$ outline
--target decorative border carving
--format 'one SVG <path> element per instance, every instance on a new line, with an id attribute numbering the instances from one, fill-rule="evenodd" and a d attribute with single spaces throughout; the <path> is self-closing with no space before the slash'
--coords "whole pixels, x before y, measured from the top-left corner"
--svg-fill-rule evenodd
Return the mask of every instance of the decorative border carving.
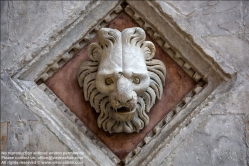
<path id="1" fill-rule="evenodd" d="M 96 145 L 96 148 L 101 148 L 101 149 L 114 163 L 118 163 L 119 162 L 119 158 L 111 151 L 109 149 L 106 145 L 102 143 L 102 141 L 98 139 L 84 123 L 73 113 L 70 110 L 64 103 L 64 102 L 59 99 L 49 88 L 46 84 L 43 83 L 38 86 L 42 91 L 44 91 L 47 96 L 56 104 L 59 109 L 64 115 L 68 117 L 68 119 L 78 127 L 79 131 L 80 131 L 86 135 L 92 142 L 93 145 Z"/>
<path id="2" fill-rule="evenodd" d="M 128 5 L 125 9 L 125 11 L 139 26 L 143 28 L 156 43 L 179 65 L 187 74 L 197 82 L 198 82 L 204 77 L 199 73 L 198 73 L 194 67 L 186 61 L 186 60 L 182 55 L 180 52 L 175 51 L 175 50 L 170 44 L 167 39 L 163 37 L 151 26 L 149 22 L 141 17 L 137 12 Z M 203 81 L 201 84 L 205 84 Z"/>
<path id="3" fill-rule="evenodd" d="M 88 44 L 90 40 L 91 40 L 96 36 L 96 32 L 101 28 L 104 27 L 111 21 L 116 17 L 118 16 L 118 14 L 122 11 L 122 7 L 121 5 L 117 5 L 114 10 L 107 14 L 103 20 L 101 21 L 86 33 L 79 41 L 74 44 L 71 45 L 69 49 L 65 51 L 62 56 L 59 56 L 54 59 L 47 64 L 47 66 L 41 74 L 35 80 L 35 81 L 38 85 L 45 81 L 61 68 L 65 64 L 77 53 L 87 44 Z"/>
<path id="4" fill-rule="evenodd" d="M 176 52 L 170 45 L 165 38 L 160 37 L 159 33 L 154 30 L 149 24 L 149 23 L 145 21 L 128 5 L 124 10 L 137 24 L 145 30 L 148 35 L 169 55 L 190 77 L 199 84 L 190 92 L 169 112 L 143 139 L 137 146 L 136 148 L 127 155 L 124 161 L 127 164 L 136 155 L 138 155 L 142 148 L 160 133 L 161 129 L 167 125 L 191 100 L 194 96 L 200 92 L 205 87 L 206 83 L 203 78 L 184 58 L 180 52 Z M 110 13 L 97 25 L 93 28 L 77 43 L 71 46 L 71 49 L 64 54 L 66 56 L 58 57 L 57 61 L 46 69 L 47 72 L 42 73 L 37 79 L 36 83 L 42 87 L 46 93 L 52 100 L 57 101 L 61 100 L 43 83 L 57 71 L 67 62 L 91 40 L 95 37 L 96 33 L 100 28 L 106 26 L 110 22 L 123 10 L 121 6 L 122 5 L 118 5 L 115 10 Z M 100 141 L 94 135 L 76 116 L 76 115 L 71 112 L 67 106 L 61 101 L 59 107 L 61 111 L 65 112 L 69 119 L 75 123 L 78 127 L 80 131 L 84 132 L 90 140 L 93 140 L 93 145 L 95 142 L 99 142 L 98 145 L 102 145 L 101 148 L 104 149 L 111 158 L 115 158 L 116 163 L 119 159 Z M 61 66 L 60 61 L 65 61 Z M 54 64 L 57 67 L 53 68 Z M 50 93 L 46 92 L 49 91 Z M 67 57 L 69 58 L 63 58 Z"/>
<path id="5" fill-rule="evenodd" d="M 154 127 L 143 139 L 137 146 L 135 149 L 128 154 L 124 161 L 125 164 L 128 164 L 133 158 L 134 157 L 140 153 L 142 148 L 146 146 L 151 140 L 156 138 L 158 136 L 162 129 L 166 127 L 166 125 L 176 117 L 178 113 L 180 113 L 185 106 L 189 103 L 190 103 L 193 96 L 199 93 L 199 92 L 204 88 L 196 84 L 196 87 L 185 96 L 170 112 L 155 126 Z"/>
<path id="6" fill-rule="evenodd" d="M 158 135 L 161 131 L 169 122 L 174 119 L 181 110 L 189 103 L 190 103 L 192 98 L 201 91 L 204 87 L 197 85 L 196 84 L 195 88 L 188 93 L 165 117 L 149 132 L 137 146 L 136 148 L 127 155 L 125 159 L 125 163 L 127 163 L 132 160 L 132 158 L 136 155 L 138 155 L 142 148 Z M 115 154 L 111 151 L 110 151 L 108 147 L 99 140 L 83 122 L 79 120 L 79 118 L 73 113 L 70 110 L 49 88 L 46 84 L 42 83 L 38 87 L 45 92 L 45 93 L 57 106 L 70 120 L 71 121 L 76 124 L 79 130 L 85 134 L 91 140 L 94 145 L 98 145 L 115 163 L 119 163 L 119 160 Z"/>
<path id="7" fill-rule="evenodd" d="M 138 145 L 133 151 L 128 154 L 124 161 L 120 161 L 106 146 L 102 144 L 74 114 L 70 114 L 67 107 L 42 83 L 52 75 L 68 61 L 79 50 L 90 40 L 94 37 L 97 29 L 106 25 L 123 10 L 121 2 L 114 2 L 102 1 L 94 3 L 92 8 L 87 15 L 96 14 L 96 21 L 90 22 L 88 27 L 80 34 L 84 37 L 75 38 L 74 34 L 69 32 L 76 31 L 81 20 L 77 20 L 75 24 L 66 28 L 64 36 L 67 35 L 73 39 L 70 43 L 66 42 L 62 37 L 59 42 L 48 51 L 52 52 L 48 56 L 42 55 L 34 59 L 22 69 L 12 77 L 14 82 L 19 86 L 23 95 L 23 100 L 31 110 L 43 118 L 46 125 L 67 145 L 73 150 L 83 150 L 86 154 L 84 161 L 86 164 L 103 165 L 143 165 L 159 163 L 165 158 L 159 153 L 166 149 L 167 154 L 171 152 L 191 131 L 178 133 L 190 124 L 191 118 L 198 115 L 200 120 L 197 120 L 193 125 L 199 124 L 204 117 L 208 114 L 206 110 L 201 112 L 202 107 L 197 108 L 200 103 L 204 101 L 204 106 L 211 99 L 207 98 L 215 89 L 219 89 L 215 93 L 221 93 L 218 91 L 229 87 L 231 83 L 230 79 L 233 78 L 234 71 L 224 69 L 191 40 L 187 34 L 179 28 L 172 18 L 164 14 L 158 9 L 157 2 L 143 1 L 144 2 L 126 0 L 128 5 L 125 10 L 153 39 L 166 52 L 195 80 L 198 84 L 188 95 L 169 112 Z M 175 35 L 174 41 L 170 40 L 165 32 L 169 32 L 169 36 Z M 177 40 L 182 42 L 179 48 L 175 45 Z M 81 138 L 77 135 L 84 135 L 85 142 L 81 142 Z M 183 49 L 188 49 L 189 55 L 183 54 Z M 164 25 L 159 25 L 155 26 L 154 22 L 163 23 Z M 58 51 L 61 47 L 61 43 L 63 43 L 63 52 Z M 148 7 L 152 9 L 148 16 L 147 11 Z M 77 125 L 78 130 L 70 131 Z M 71 129 L 63 128 L 70 125 Z M 104 7 L 107 13 L 102 13 Z M 201 64 L 195 63 L 199 60 Z M 69 123 L 65 118 L 70 119 Z M 100 18 L 100 14 L 105 16 Z M 50 96 L 46 99 L 44 96 Z M 65 120 L 61 123 L 62 118 Z M 50 105 L 53 101 L 54 105 Z M 39 66 L 34 65 L 39 63 Z M 98 6 L 103 5 L 103 7 Z"/>

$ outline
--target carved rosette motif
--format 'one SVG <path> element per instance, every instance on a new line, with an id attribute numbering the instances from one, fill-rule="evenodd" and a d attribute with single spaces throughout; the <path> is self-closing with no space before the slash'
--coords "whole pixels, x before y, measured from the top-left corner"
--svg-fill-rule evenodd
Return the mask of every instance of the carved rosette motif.
<path id="1" fill-rule="evenodd" d="M 155 47 L 153 43 L 149 41 L 145 41 L 146 36 L 144 30 L 138 27 L 128 28 L 121 32 L 115 29 L 103 28 L 99 30 L 98 35 L 99 44 L 93 42 L 88 48 L 88 55 L 91 61 L 85 61 L 78 70 L 78 84 L 83 88 L 85 100 L 90 101 L 91 106 L 100 114 L 97 121 L 98 127 L 102 128 L 110 133 L 127 132 L 127 133 L 138 132 L 149 124 L 149 118 L 147 114 L 155 102 L 156 98 L 160 99 L 163 91 L 163 87 L 165 83 L 166 69 L 164 65 L 160 60 L 152 59 L 155 54 Z"/>

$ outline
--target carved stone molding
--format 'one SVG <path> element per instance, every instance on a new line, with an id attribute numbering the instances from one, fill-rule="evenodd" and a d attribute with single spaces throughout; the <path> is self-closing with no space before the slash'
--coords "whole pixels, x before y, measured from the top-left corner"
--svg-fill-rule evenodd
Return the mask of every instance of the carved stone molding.
<path id="1" fill-rule="evenodd" d="M 173 60 L 147 35 L 146 40 L 153 42 L 156 48 L 155 58 L 161 60 L 167 67 L 167 83 L 165 84 L 166 88 L 163 89 L 163 94 L 160 102 L 158 99 L 151 110 L 147 113 L 150 119 L 149 125 L 145 127 L 139 133 L 135 133 L 125 134 L 127 133 L 109 134 L 97 126 L 97 119 L 99 115 L 90 105 L 90 103 L 85 101 L 82 91 L 79 87 L 76 75 L 78 69 L 85 60 L 89 60 L 87 50 L 89 44 L 80 51 L 73 59 L 51 77 L 45 83 L 68 107 L 84 124 L 88 126 L 91 131 L 112 151 L 121 159 L 125 159 L 129 158 L 128 153 L 138 146 L 141 148 L 144 144 L 140 142 L 150 133 L 149 137 L 153 135 L 150 132 L 158 122 L 167 115 L 175 105 L 179 103 L 196 85 L 196 84 Z M 123 12 L 117 17 L 106 27 L 113 28 L 117 27 L 121 31 L 128 27 L 134 27 L 138 26 L 128 15 Z M 97 42 L 97 36 L 90 42 L 92 43 Z M 180 108 L 185 104 L 181 103 Z M 147 137 L 146 140 L 150 140 Z"/>
<path id="2" fill-rule="evenodd" d="M 164 6 L 168 11 L 163 11 L 159 6 L 159 2 L 155 1 L 126 1 L 124 4 L 123 1 L 99 1 L 91 4 L 89 11 L 74 19 L 71 24 L 65 27 L 57 34 L 58 38 L 52 45 L 48 42 L 47 49 L 41 52 L 31 60 L 24 67 L 17 70 L 18 72 L 13 74 L 11 80 L 20 90 L 20 95 L 25 104 L 43 120 L 44 124 L 57 135 L 59 139 L 67 145 L 71 150 L 84 152 L 84 156 L 81 160 L 87 165 L 159 165 L 164 159 L 168 155 L 176 148 L 213 109 L 212 103 L 216 96 L 229 89 L 234 80 L 234 71 L 225 66 L 225 62 L 215 59 L 212 50 L 204 49 L 195 42 L 205 45 L 197 36 L 190 36 L 187 32 L 191 30 L 183 24 L 178 16 L 172 16 L 170 7 Z M 44 83 L 50 77 L 73 57 L 77 51 L 84 47 L 96 34 L 98 30 L 106 25 L 121 12 L 125 12 L 172 58 L 197 84 L 166 116 L 162 119 L 122 161 L 97 138 L 89 129 L 86 125 L 79 120 L 65 105 Z M 31 54 L 37 54 L 36 50 Z M 151 9 L 149 13 L 147 9 Z"/>

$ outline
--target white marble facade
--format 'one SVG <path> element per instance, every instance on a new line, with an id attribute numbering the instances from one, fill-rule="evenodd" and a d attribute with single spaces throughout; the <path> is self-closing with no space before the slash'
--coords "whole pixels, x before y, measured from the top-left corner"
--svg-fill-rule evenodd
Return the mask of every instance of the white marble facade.
<path id="1" fill-rule="evenodd" d="M 195 109 L 197 113 L 187 119 L 179 129 L 179 133 L 171 140 L 166 140 L 156 147 L 149 144 L 144 154 L 148 153 L 148 159 L 142 159 L 141 155 L 136 156 L 126 165 L 135 165 L 139 162 L 145 165 L 152 165 L 197 166 L 201 165 L 244 166 L 249 165 L 249 89 L 249 1 L 154 1 L 145 3 L 138 10 L 142 10 L 145 5 L 154 7 L 147 10 L 161 13 L 157 16 L 151 15 L 145 18 L 151 20 L 170 18 L 173 26 L 177 28 L 191 42 L 196 43 L 196 47 L 200 52 L 204 52 L 207 64 L 215 64 L 211 67 L 223 79 L 225 88 L 216 89 Z M 78 141 L 69 143 L 70 134 L 66 135 L 58 130 L 65 125 L 54 117 L 53 112 L 46 112 L 47 107 L 57 109 L 52 102 L 46 105 L 39 105 L 38 101 L 43 101 L 43 92 L 36 89 L 36 85 L 32 79 L 38 76 L 39 72 L 36 66 L 44 66 L 53 60 L 53 53 L 59 50 L 54 49 L 65 46 L 60 44 L 67 38 L 72 41 L 80 36 L 71 32 L 69 27 L 77 28 L 77 22 L 83 21 L 85 26 L 94 24 L 90 21 L 98 21 L 102 15 L 120 2 L 64 1 L 1 1 L 1 136 L 8 139 L 2 139 L 1 145 L 1 151 L 62 151 L 66 152 L 79 151 L 84 151 L 84 158 L 79 159 L 87 165 L 117 165 L 120 161 L 100 150 L 95 148 L 85 135 L 79 135 L 76 140 L 85 139 L 84 145 Z M 59 115 L 67 124 L 68 130 L 77 133 L 78 129 L 63 115 Z M 135 9 L 138 2 L 127 0 L 127 4 Z M 88 18 L 88 13 L 95 10 L 99 13 Z M 159 22 L 154 25 L 160 33 L 162 29 Z M 51 126 L 51 121 L 55 122 L 55 126 Z M 207 76 L 214 77 L 207 71 Z M 98 156 L 98 158 L 92 158 L 88 156 Z M 77 45 L 73 46 L 77 49 Z M 33 66 L 34 70 L 30 70 Z"/>

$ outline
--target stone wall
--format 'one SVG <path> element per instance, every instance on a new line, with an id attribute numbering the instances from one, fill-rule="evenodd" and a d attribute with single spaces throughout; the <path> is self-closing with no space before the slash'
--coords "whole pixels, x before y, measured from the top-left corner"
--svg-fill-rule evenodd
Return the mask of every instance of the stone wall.
<path id="1" fill-rule="evenodd" d="M 187 2 L 171 1 L 173 2 L 168 2 L 174 9 L 186 22 L 194 31 L 198 35 L 204 40 L 206 44 L 210 46 L 216 51 L 220 58 L 228 62 L 237 72 L 237 80 L 230 93 L 224 94 L 223 98 L 212 113 L 200 125 L 175 151 L 166 158 L 162 165 L 222 165 L 226 166 L 239 165 L 248 165 L 249 155 L 248 143 L 249 139 L 248 135 L 249 129 L 248 118 L 249 120 L 249 110 L 248 106 L 249 92 L 248 90 L 249 62 L 249 5 L 248 1 L 212 1 L 206 2 L 202 1 L 192 2 Z"/>
<path id="2" fill-rule="evenodd" d="M 169 7 L 173 12 L 172 19 L 181 18 L 181 24 L 175 19 L 176 23 L 183 27 L 187 27 L 192 31 L 186 32 L 191 36 L 198 36 L 202 40 L 201 47 L 209 46 L 216 54 L 216 62 L 226 62 L 227 67 L 236 71 L 236 80 L 232 87 L 230 87 L 229 93 L 224 92 L 219 96 L 211 101 L 209 104 L 214 106 L 212 112 L 202 120 L 186 138 L 182 142 L 178 142 L 178 146 L 169 154 L 162 155 L 163 157 L 155 157 L 151 164 L 175 166 L 200 165 L 243 166 L 249 165 L 249 65 L 249 1 L 192 1 L 188 2 L 180 1 L 159 1 L 159 9 L 166 12 Z M 11 78 L 26 65 L 31 60 L 37 58 L 32 53 L 39 48 L 46 52 L 46 44 L 50 42 L 53 35 L 58 33 L 62 27 L 66 27 L 72 24 L 71 20 L 76 18 L 81 14 L 88 11 L 92 1 L 12 1 L 1 1 L 1 151 L 62 151 L 69 152 L 73 150 L 63 143 L 57 135 L 50 131 L 41 118 L 28 109 L 21 97 L 25 90 L 19 88 Z"/>

